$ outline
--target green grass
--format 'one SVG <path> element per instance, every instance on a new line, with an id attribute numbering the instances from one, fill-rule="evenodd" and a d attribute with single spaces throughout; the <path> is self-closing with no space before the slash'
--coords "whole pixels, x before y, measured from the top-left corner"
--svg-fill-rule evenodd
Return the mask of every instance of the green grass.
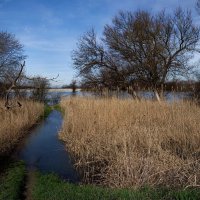
<path id="1" fill-rule="evenodd" d="M 50 106 L 46 104 L 45 103 L 44 110 L 44 116 L 43 114 L 42 118 L 47 118 L 50 113 L 54 110 L 56 110 L 62 113 L 62 115 L 64 111 L 63 110 L 59 104 L 53 105 L 55 106 Z"/>
<path id="2" fill-rule="evenodd" d="M 25 166 L 23 162 L 19 162 L 15 163 L 11 163 L 5 171 L 0 177 L 0 200 L 16 200 L 21 199 L 21 194 L 24 183 L 25 175 Z"/>
<path id="3" fill-rule="evenodd" d="M 78 199 L 83 200 L 105 200 L 103 199 L 114 200 L 126 199 L 135 200 L 157 200 L 161 199 L 166 200 L 198 200 L 200 196 L 200 190 L 195 189 L 179 190 L 173 190 L 160 188 L 156 189 L 148 188 L 148 187 L 136 190 L 126 189 L 113 189 L 100 187 L 89 185 L 77 185 L 66 182 L 62 180 L 57 176 L 53 174 L 49 174 L 43 175 L 39 172 L 34 172 L 34 181 L 31 187 L 31 196 L 33 200 L 74 200 Z M 18 162 L 16 163 L 11 163 L 10 165 L 0 177 L 0 200 L 18 200 L 22 199 L 23 190 L 25 177 L 25 167 L 23 162 Z"/>
<path id="4" fill-rule="evenodd" d="M 115 200 L 119 199 L 142 200 L 154 200 L 163 199 L 168 200 L 166 199 L 173 200 L 198 200 L 200 196 L 200 190 L 195 189 L 181 190 L 177 190 L 163 189 L 159 188 L 159 189 L 144 188 L 139 190 L 121 189 L 111 189 L 88 185 L 82 186 L 84 185 L 77 185 L 68 183 L 59 179 L 56 175 L 51 174 L 45 175 L 40 174 L 42 173 L 35 173 L 36 179 L 34 187 L 33 186 L 32 196 L 34 200 L 66 200 L 70 199 L 71 200 L 75 199 L 86 200 L 94 200 L 92 199 L 98 200 L 102 199 Z"/>
<path id="5" fill-rule="evenodd" d="M 50 113 L 52 112 L 53 108 L 53 107 L 46 104 L 45 103 L 44 110 L 44 115 L 41 117 L 46 118 L 47 118 Z"/>
<path id="6" fill-rule="evenodd" d="M 64 114 L 64 110 L 61 108 L 60 104 L 57 104 L 53 106 L 54 109 L 62 113 L 63 114 Z"/>

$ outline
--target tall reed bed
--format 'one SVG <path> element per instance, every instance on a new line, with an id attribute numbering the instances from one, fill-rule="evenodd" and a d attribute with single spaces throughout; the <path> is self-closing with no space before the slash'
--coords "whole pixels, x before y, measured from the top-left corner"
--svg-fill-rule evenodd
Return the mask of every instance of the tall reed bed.
<path id="1" fill-rule="evenodd" d="M 95 183 L 113 187 L 117 187 L 121 188 L 128 187 L 141 187 L 147 185 L 152 186 L 181 187 L 197 187 L 200 182 L 200 107 L 190 102 L 180 102 L 174 103 L 146 101 L 122 100 L 114 98 L 110 99 L 97 99 L 76 97 L 78 98 L 67 98 L 62 100 L 61 105 L 65 112 L 63 127 L 60 133 L 60 138 L 66 143 L 66 147 L 74 159 L 75 165 L 82 174 L 84 182 Z"/>
<path id="2" fill-rule="evenodd" d="M 44 112 L 44 108 L 43 104 L 37 102 L 24 100 L 20 103 L 22 103 L 22 107 L 13 107 L 12 109 L 6 110 L 4 106 L 5 101 L 1 100 L 0 101 L 0 155 L 3 155 L 10 151 L 13 147 L 26 132 L 28 128 L 30 128 L 38 119 L 43 113 Z"/>

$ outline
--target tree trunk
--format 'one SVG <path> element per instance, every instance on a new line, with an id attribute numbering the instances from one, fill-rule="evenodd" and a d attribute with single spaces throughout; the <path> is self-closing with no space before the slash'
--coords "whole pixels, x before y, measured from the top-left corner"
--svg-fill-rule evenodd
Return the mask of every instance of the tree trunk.
<path id="1" fill-rule="evenodd" d="M 157 90 L 154 90 L 154 92 L 156 100 L 160 102 L 161 100 L 161 98 Z"/>
<path id="2" fill-rule="evenodd" d="M 128 89 L 128 94 L 132 95 L 133 98 L 137 100 L 140 100 L 140 98 L 137 93 L 133 88 L 134 87 L 129 86 Z"/>

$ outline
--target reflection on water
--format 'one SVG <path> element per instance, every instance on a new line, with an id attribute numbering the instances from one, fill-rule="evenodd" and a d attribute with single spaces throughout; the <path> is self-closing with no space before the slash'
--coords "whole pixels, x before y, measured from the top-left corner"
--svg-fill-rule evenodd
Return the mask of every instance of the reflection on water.
<path id="1" fill-rule="evenodd" d="M 61 99 L 61 97 L 70 96 L 86 96 L 100 97 L 104 96 L 109 97 L 116 97 L 121 99 L 132 98 L 134 98 L 126 91 L 119 91 L 121 92 L 112 91 L 99 93 L 95 92 L 81 91 L 80 89 L 73 93 L 71 89 L 49 89 L 46 98 L 46 102 L 44 103 L 48 103 L 50 105 L 54 105 L 59 103 Z M 170 101 L 170 102 L 178 100 L 188 98 L 186 99 L 191 98 L 191 92 L 164 92 L 164 96 L 165 100 Z M 137 93 L 140 98 L 149 99 L 154 99 L 155 97 L 154 93 L 151 91 L 138 91 Z M 31 92 L 30 90 L 29 90 L 21 90 L 22 94 L 26 92 L 26 95 L 29 99 Z M 15 94 L 13 93 L 11 93 L 11 96 Z"/>
<path id="2" fill-rule="evenodd" d="M 164 92 L 163 95 L 165 100 L 171 102 L 183 99 L 188 99 L 190 97 L 189 92 Z M 150 91 L 141 91 L 140 93 L 139 91 L 139 96 L 145 99 L 154 99 L 155 97 L 154 93 Z"/>
<path id="3" fill-rule="evenodd" d="M 77 91 L 76 93 L 72 93 L 71 91 L 60 90 L 60 91 L 53 90 L 48 92 L 47 100 L 50 105 L 59 103 L 61 98 L 61 97 L 68 96 L 87 96 L 99 97 L 104 96 L 109 97 L 116 97 L 121 99 L 134 98 L 127 92 L 122 92 L 110 91 L 107 93 L 103 93 L 92 92 Z M 164 92 L 164 96 L 165 100 L 170 101 L 170 102 L 182 99 L 190 98 L 190 93 L 188 92 Z M 149 99 L 154 99 L 155 97 L 154 93 L 151 91 L 139 91 L 137 93 L 140 98 Z"/>
<path id="4" fill-rule="evenodd" d="M 60 112 L 54 110 L 48 117 L 46 120 L 42 122 L 39 126 L 32 130 L 30 134 L 27 138 L 22 146 L 21 150 L 17 153 L 18 158 L 25 161 L 28 168 L 38 169 L 43 172 L 53 172 L 57 174 L 61 177 L 66 179 L 72 182 L 78 182 L 79 180 L 77 173 L 73 167 L 72 163 L 63 143 L 58 139 L 58 131 L 60 130 L 62 123 L 62 116 Z"/>
<path id="5" fill-rule="evenodd" d="M 50 105 L 54 105 L 59 103 L 61 99 L 61 97 L 72 96 L 89 96 L 87 95 L 91 96 L 91 93 L 87 92 L 83 92 L 79 90 L 80 91 L 73 92 L 68 90 L 64 90 L 65 89 L 61 90 L 57 90 L 59 91 L 53 90 L 49 90 L 49 91 L 46 98 L 46 103 L 48 103 Z"/>

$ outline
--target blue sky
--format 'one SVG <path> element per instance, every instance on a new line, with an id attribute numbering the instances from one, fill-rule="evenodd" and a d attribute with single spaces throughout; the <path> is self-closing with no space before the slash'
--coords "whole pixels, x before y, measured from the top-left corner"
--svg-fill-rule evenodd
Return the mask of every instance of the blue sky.
<path id="1" fill-rule="evenodd" d="M 192 10 L 196 23 L 200 18 L 194 10 L 196 0 L 0 0 L 0 18 L 1 30 L 10 32 L 15 34 L 16 38 L 24 45 L 25 53 L 28 57 L 26 61 L 26 72 L 30 75 L 40 75 L 51 78 L 56 76 L 59 74 L 58 82 L 53 85 L 58 85 L 67 84 L 71 82 L 76 73 L 73 69 L 73 64 L 71 60 L 71 51 L 76 48 L 76 44 L 79 37 L 85 32 L 93 26 L 100 35 L 105 24 L 111 23 L 112 18 L 120 10 L 126 10 L 133 11 L 139 9 L 148 10 L 152 12 L 156 12 L 162 9 L 166 9 L 166 11 L 170 11 L 174 9 L 178 6 Z"/>

